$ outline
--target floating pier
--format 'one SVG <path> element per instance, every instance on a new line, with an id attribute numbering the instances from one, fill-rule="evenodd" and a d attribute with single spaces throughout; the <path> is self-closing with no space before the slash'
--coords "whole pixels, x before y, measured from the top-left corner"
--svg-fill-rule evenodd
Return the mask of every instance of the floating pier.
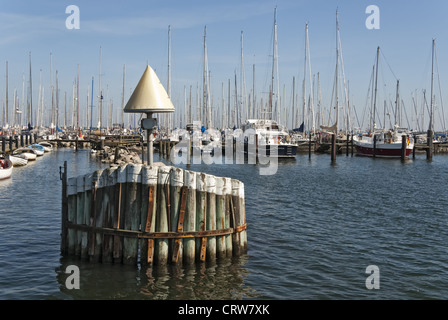
<path id="1" fill-rule="evenodd" d="M 244 184 L 239 180 L 190 171 L 158 163 L 151 166 L 131 163 L 123 166 L 109 168 L 78 177 L 67 178 L 67 166 L 64 162 L 64 170 L 61 166 L 62 194 L 62 216 L 61 253 L 66 256 L 74 256 L 94 262 L 130 264 L 147 264 L 162 265 L 170 263 L 177 264 L 191 264 L 197 262 L 213 261 L 240 255 L 247 252 L 247 243 L 244 189 Z"/>

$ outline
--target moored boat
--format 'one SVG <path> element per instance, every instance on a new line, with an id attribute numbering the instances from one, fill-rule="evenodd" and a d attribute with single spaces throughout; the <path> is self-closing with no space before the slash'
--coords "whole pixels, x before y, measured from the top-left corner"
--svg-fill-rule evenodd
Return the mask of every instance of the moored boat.
<path id="1" fill-rule="evenodd" d="M 391 130 L 384 132 L 379 132 L 369 135 L 355 135 L 353 138 L 353 142 L 356 148 L 358 155 L 391 158 L 400 158 L 402 154 L 403 141 L 401 136 L 406 135 L 405 142 L 406 142 L 405 149 L 405 157 L 408 157 L 412 153 L 414 146 L 414 141 L 412 137 L 404 132 L 400 132 L 397 130 Z"/>
<path id="2" fill-rule="evenodd" d="M 45 152 L 45 150 L 43 146 L 39 144 L 31 144 L 33 145 L 29 145 L 28 148 L 30 148 L 34 150 L 36 152 L 37 156 L 42 156 Z"/>
<path id="3" fill-rule="evenodd" d="M 262 149 L 266 156 L 274 156 L 280 158 L 295 158 L 297 153 L 297 145 L 291 142 L 291 138 L 287 131 L 279 126 L 275 120 L 269 119 L 249 119 L 243 126 L 245 149 L 244 147 L 245 153 L 251 153 L 251 150 L 255 149 L 258 154 Z M 252 141 L 248 135 L 251 131 L 257 137 L 258 141 Z M 255 148 L 251 147 L 250 144 L 255 144 Z M 274 147 L 276 151 L 273 153 Z"/>
<path id="4" fill-rule="evenodd" d="M 13 151 L 13 156 L 22 157 L 23 157 L 29 161 L 36 160 L 37 156 L 37 154 L 35 150 L 31 148 L 27 148 L 23 147 L 24 148 L 19 148 Z"/>
<path id="5" fill-rule="evenodd" d="M 53 149 L 53 145 L 51 143 L 43 141 L 44 142 L 40 142 L 39 145 L 40 145 L 44 148 L 44 152 L 51 152 Z"/>
<path id="6" fill-rule="evenodd" d="M 18 156 L 10 155 L 9 154 L 8 158 L 12 163 L 14 167 L 23 166 L 27 164 L 28 162 L 28 158 L 27 160 L 24 156 L 16 155 Z"/>
<path id="7" fill-rule="evenodd" d="M 2 157 L 0 159 L 0 180 L 10 178 L 12 174 L 13 166 L 12 162 L 9 159 Z"/>

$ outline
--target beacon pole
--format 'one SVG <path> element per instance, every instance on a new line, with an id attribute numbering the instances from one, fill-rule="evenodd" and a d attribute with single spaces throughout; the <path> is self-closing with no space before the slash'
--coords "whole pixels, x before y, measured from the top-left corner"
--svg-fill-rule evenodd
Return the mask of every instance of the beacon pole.
<path id="1" fill-rule="evenodd" d="M 157 120 L 154 118 L 152 118 L 152 113 L 149 112 L 145 114 L 147 114 L 147 118 L 146 119 L 142 119 L 141 125 L 142 129 L 146 129 L 147 135 L 147 164 L 152 166 L 153 162 L 153 142 L 152 135 L 153 129 L 157 124 Z"/>

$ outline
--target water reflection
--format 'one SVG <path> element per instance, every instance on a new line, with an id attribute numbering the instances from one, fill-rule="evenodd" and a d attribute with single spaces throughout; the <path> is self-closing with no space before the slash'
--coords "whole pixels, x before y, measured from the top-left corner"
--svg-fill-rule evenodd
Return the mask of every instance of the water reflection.
<path id="1" fill-rule="evenodd" d="M 249 273 L 245 266 L 248 261 L 247 255 L 235 258 L 223 260 L 216 263 L 200 263 L 190 266 L 167 265 L 163 266 L 132 266 L 120 264 L 113 264 L 93 263 L 75 258 L 61 258 L 59 267 L 55 271 L 60 290 L 69 299 L 118 299 L 135 300 L 139 299 L 164 300 L 222 300 L 256 298 L 258 295 L 255 290 L 246 285 L 245 281 Z M 80 281 L 80 289 L 67 289 L 66 282 L 71 273 L 64 273 L 69 265 L 75 265 L 79 267 Z"/>

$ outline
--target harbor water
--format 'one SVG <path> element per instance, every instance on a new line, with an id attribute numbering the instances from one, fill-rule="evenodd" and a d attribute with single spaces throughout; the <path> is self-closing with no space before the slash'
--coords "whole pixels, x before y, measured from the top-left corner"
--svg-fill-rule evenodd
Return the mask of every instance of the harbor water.
<path id="1" fill-rule="evenodd" d="M 295 160 L 280 161 L 275 175 L 260 175 L 258 164 L 192 164 L 188 169 L 241 180 L 245 185 L 248 253 L 236 258 L 186 267 L 169 265 L 149 267 L 95 263 L 62 257 L 60 253 L 61 209 L 61 182 L 58 168 L 68 161 L 68 177 L 82 175 L 106 166 L 94 158 L 88 150 L 75 151 L 67 148 L 53 151 L 23 167 L 14 168 L 12 178 L 0 181 L 0 299 L 22 300 L 47 299 L 263 299 L 299 300 L 316 299 L 446 299 L 448 295 L 448 190 L 446 180 L 448 176 L 448 155 L 438 155 L 428 162 L 423 154 L 405 161 L 339 155 L 335 163 L 331 163 L 329 154 L 298 155 Z M 67 278 L 66 267 L 76 265 L 80 271 L 80 289 L 68 289 L 66 283 Z M 379 288 L 368 288 L 366 281 L 371 274 L 365 270 L 370 266 L 377 266 Z M 167 161 L 154 154 L 154 161 Z"/>

